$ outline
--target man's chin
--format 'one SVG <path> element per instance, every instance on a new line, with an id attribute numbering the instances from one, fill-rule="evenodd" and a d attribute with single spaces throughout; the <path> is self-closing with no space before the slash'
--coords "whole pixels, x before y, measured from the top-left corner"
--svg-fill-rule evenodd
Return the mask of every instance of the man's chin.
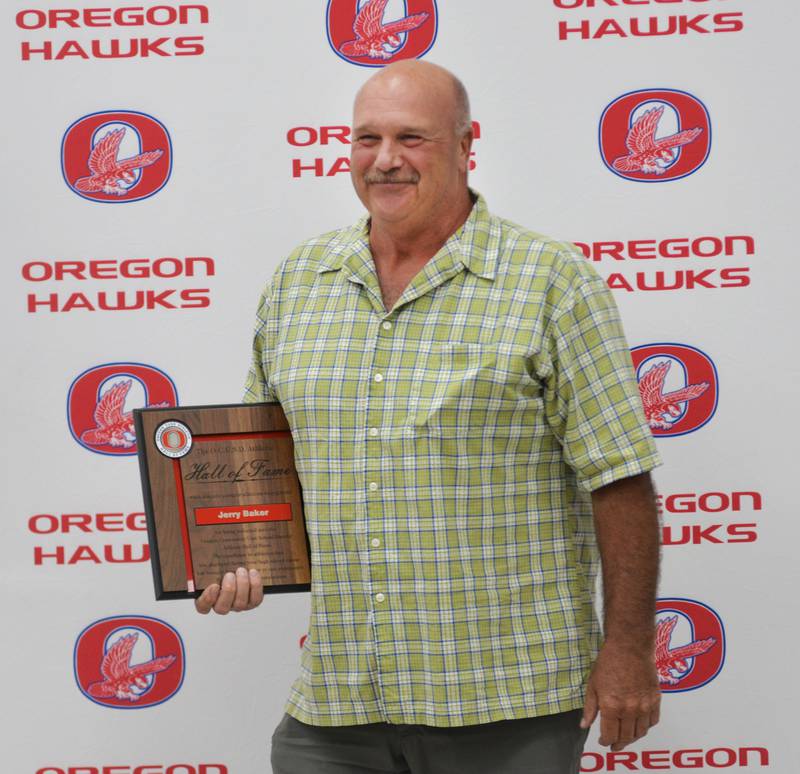
<path id="1" fill-rule="evenodd" d="M 415 198 L 416 185 L 407 183 L 393 183 L 391 184 L 375 184 L 371 186 L 371 197 L 372 209 L 376 210 L 382 217 L 388 220 L 399 220 L 406 216 L 411 208 L 412 202 Z"/>

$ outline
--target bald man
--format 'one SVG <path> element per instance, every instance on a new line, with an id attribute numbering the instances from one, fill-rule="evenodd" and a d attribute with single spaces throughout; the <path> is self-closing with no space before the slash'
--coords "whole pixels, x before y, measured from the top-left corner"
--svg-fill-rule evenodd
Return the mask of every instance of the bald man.
<path id="1" fill-rule="evenodd" d="M 275 774 L 398 772 L 418 774 L 575 774 L 589 727 L 600 714 L 600 743 L 618 752 L 659 721 L 659 689 L 654 664 L 654 619 L 659 550 L 658 523 L 649 471 L 661 463 L 645 419 L 627 345 L 609 289 L 572 245 L 546 238 L 493 215 L 466 181 L 473 134 L 466 91 L 453 74 L 428 62 L 403 61 L 384 68 L 366 82 L 355 98 L 351 163 L 353 185 L 368 214 L 354 225 L 305 242 L 281 263 L 261 297 L 245 401 L 280 401 L 292 428 L 312 556 L 311 620 L 299 671 L 271 745 Z M 251 609 L 262 601 L 261 578 L 241 568 L 206 590 L 196 603 L 201 613 Z M 603 634 L 593 607 L 598 555 L 602 561 L 604 606 Z"/>

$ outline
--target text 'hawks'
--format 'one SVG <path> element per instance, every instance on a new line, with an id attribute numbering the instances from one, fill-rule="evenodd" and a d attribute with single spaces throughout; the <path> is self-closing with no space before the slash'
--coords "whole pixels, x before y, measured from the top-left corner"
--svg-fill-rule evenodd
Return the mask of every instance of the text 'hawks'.
<path id="1" fill-rule="evenodd" d="M 164 27 L 206 25 L 209 21 L 209 11 L 206 5 L 161 5 L 148 7 L 138 6 L 115 8 L 83 8 L 27 9 L 19 11 L 15 16 L 16 26 L 27 33 L 43 30 L 56 30 L 74 33 L 75 29 L 118 28 L 127 33 L 139 28 L 156 28 L 157 33 L 161 33 Z M 83 38 L 24 40 L 20 41 L 20 57 L 22 61 L 63 61 L 73 59 L 106 59 L 193 56 L 201 55 L 205 52 L 204 35 L 184 35 L 174 36 L 158 34 L 151 36 L 98 38 Z"/>

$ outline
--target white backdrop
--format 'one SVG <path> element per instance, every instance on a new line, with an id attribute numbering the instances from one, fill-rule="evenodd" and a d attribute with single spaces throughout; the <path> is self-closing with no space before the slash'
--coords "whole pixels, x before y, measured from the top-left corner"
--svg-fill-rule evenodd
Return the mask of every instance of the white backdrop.
<path id="1" fill-rule="evenodd" d="M 795 352 L 797 268 L 791 223 L 797 171 L 796 31 L 800 14 L 791 0 L 512 0 L 494 5 L 476 0 L 389 0 L 384 23 L 418 11 L 430 14 L 386 59 L 351 61 L 340 51 L 361 0 L 138 5 L 105 0 L 69 4 L 4 4 L 0 29 L 5 79 L 5 141 L 0 149 L 4 203 L 2 308 L 7 367 L 3 381 L 4 470 L 8 492 L 2 555 L 5 618 L 2 667 L 6 761 L 1 770 L 18 774 L 255 774 L 268 770 L 269 739 L 296 671 L 308 614 L 308 594 L 275 595 L 250 614 L 199 617 L 190 602 L 154 602 L 134 441 L 122 432 L 122 447 L 87 441 L 99 392 L 130 378 L 125 410 L 176 396 L 182 405 L 235 402 L 241 398 L 258 293 L 280 259 L 302 239 L 352 222 L 361 212 L 346 173 L 348 146 L 339 127 L 349 124 L 352 95 L 376 65 L 417 54 L 455 70 L 468 87 L 479 129 L 471 181 L 493 211 L 545 234 L 579 243 L 614 290 L 641 375 L 660 363 L 671 363 L 665 391 L 706 382 L 702 396 L 677 402 L 680 415 L 670 428 L 654 428 L 665 464 L 655 472 L 666 528 L 659 619 L 677 618 L 671 648 L 713 636 L 714 646 L 691 659 L 664 697 L 662 723 L 628 751 L 609 755 L 591 735 L 582 763 L 584 772 L 693 769 L 792 772 L 798 767 L 789 722 L 795 711 L 796 566 L 795 467 L 789 430 L 799 371 Z M 100 699 L 90 693 L 105 648 L 125 634 L 139 634 L 131 663 L 173 653 L 177 659 L 133 701 Z M 663 174 L 614 170 L 631 120 L 663 105 L 656 138 L 699 127 L 698 136 L 662 161 Z M 126 129 L 115 159 L 162 151 L 152 163 L 113 183 L 119 193 L 81 190 L 91 147 L 116 128 Z"/>

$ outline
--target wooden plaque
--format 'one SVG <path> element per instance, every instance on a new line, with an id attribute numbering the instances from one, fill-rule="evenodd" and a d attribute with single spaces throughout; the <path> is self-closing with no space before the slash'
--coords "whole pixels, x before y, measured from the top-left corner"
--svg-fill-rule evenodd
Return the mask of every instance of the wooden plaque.
<path id="1" fill-rule="evenodd" d="M 208 584 L 219 583 L 225 573 L 241 567 L 259 569 L 266 593 L 310 590 L 310 553 L 304 524 L 301 489 L 294 464 L 294 450 L 287 420 L 278 403 L 137 409 L 133 411 L 145 507 L 156 599 L 195 598 Z"/>

